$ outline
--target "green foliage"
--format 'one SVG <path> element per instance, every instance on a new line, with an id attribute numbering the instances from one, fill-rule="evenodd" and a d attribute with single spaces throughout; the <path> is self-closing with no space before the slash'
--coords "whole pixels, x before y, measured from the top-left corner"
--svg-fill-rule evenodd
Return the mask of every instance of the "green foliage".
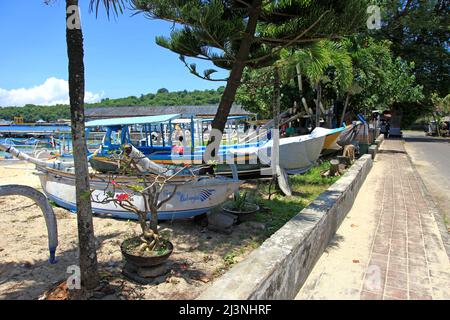
<path id="1" fill-rule="evenodd" d="M 14 120 L 14 116 L 22 116 L 25 122 L 35 122 L 40 119 L 47 121 L 55 121 L 59 119 L 70 119 L 70 111 L 69 106 L 65 105 L 45 106 L 33 105 L 29 104 L 22 107 L 0 107 L 0 118 L 8 120 Z"/>
<path id="2" fill-rule="evenodd" d="M 381 7 L 382 19 L 382 29 L 370 34 L 377 40 L 388 40 L 392 43 L 390 47 L 395 57 L 400 57 L 409 67 L 410 72 L 415 75 L 415 82 L 423 87 L 423 96 L 419 101 L 410 103 L 402 102 L 394 102 L 395 107 L 403 112 L 402 125 L 407 126 L 413 123 L 416 119 L 432 113 L 433 109 L 432 94 L 436 93 L 440 96 L 446 96 L 450 91 L 450 71 L 448 41 L 450 34 L 448 8 L 449 4 L 448 0 L 421 1 L 417 0 L 377 0 L 376 3 Z"/>
<path id="3" fill-rule="evenodd" d="M 296 66 L 300 66 L 301 74 L 307 78 L 310 83 L 314 86 L 320 82 L 332 82 L 338 91 L 344 92 L 348 90 L 352 84 L 353 78 L 351 57 L 345 47 L 339 42 L 327 40 L 323 40 L 303 49 L 297 50 L 292 53 L 285 49 L 281 55 L 282 60 L 279 62 L 290 79 L 296 75 Z"/>
<path id="4" fill-rule="evenodd" d="M 390 109 L 394 104 L 405 103 L 414 103 L 419 101 L 423 98 L 422 87 L 417 84 L 412 70 L 414 65 L 403 60 L 399 57 L 395 58 L 390 49 L 391 43 L 385 40 L 381 41 L 375 41 L 372 38 L 366 37 L 360 39 L 356 38 L 346 41 L 347 46 L 353 61 L 354 76 L 356 85 L 361 89 L 359 93 L 353 95 L 350 104 L 354 110 L 366 114 L 375 109 Z"/>
<path id="5" fill-rule="evenodd" d="M 450 91 L 450 71 L 448 41 L 450 37 L 450 24 L 448 10 L 450 1 L 446 0 L 421 1 L 417 0 L 408 1 L 400 0 L 377 0 L 382 10 L 382 29 L 372 35 L 379 39 L 389 39 L 392 43 L 391 48 L 395 56 L 399 56 L 410 63 L 414 62 L 413 71 L 419 84 L 423 86 L 425 97 L 424 101 L 427 105 L 431 105 L 431 96 L 434 91 L 440 96 L 446 96 Z"/>
<path id="6" fill-rule="evenodd" d="M 223 87 L 216 90 L 195 90 L 189 92 L 185 90 L 181 91 L 171 92 L 164 88 L 160 88 L 156 94 L 151 93 L 143 95 L 139 97 L 131 96 L 125 98 L 113 99 L 104 99 L 98 103 L 90 104 L 86 107 L 107 106 L 162 106 L 199 105 L 208 105 L 217 104 L 220 100 L 221 94 L 223 91 Z"/>
<path id="7" fill-rule="evenodd" d="M 257 220 L 266 224 L 265 237 L 269 237 L 280 228 L 288 221 L 297 214 L 320 194 L 324 191 L 332 184 L 340 178 L 338 177 L 322 177 L 321 172 L 330 169 L 330 163 L 326 161 L 314 167 L 306 173 L 301 175 L 294 175 L 289 177 L 289 182 L 293 192 L 293 196 L 287 197 L 276 194 L 270 200 L 263 196 L 258 199 L 258 203 L 267 210 L 262 210 L 256 214 Z M 258 188 L 263 195 L 268 193 L 269 187 L 267 183 Z"/>
<path id="8" fill-rule="evenodd" d="M 334 92 L 332 96 L 326 97 L 330 99 L 341 96 L 350 89 L 353 83 L 353 73 L 351 56 L 343 44 L 327 40 L 323 40 L 308 46 L 304 48 L 293 51 L 287 50 L 282 50 L 280 60 L 276 62 L 283 75 L 283 83 L 281 89 L 281 110 L 292 107 L 295 101 L 300 102 L 301 97 L 298 90 L 298 86 L 295 81 L 297 73 L 296 66 L 300 66 L 300 73 L 307 81 L 303 81 L 303 91 L 302 96 L 312 105 L 315 98 L 314 90 L 319 83 Z M 252 70 L 248 68 L 244 71 L 243 84 L 238 90 L 237 99 L 245 108 L 254 112 L 260 111 L 259 115 L 268 118 L 272 116 L 271 109 L 273 93 L 273 73 L 272 68 L 267 68 L 256 70 Z"/>
<path id="9" fill-rule="evenodd" d="M 112 15 L 117 16 L 120 14 L 118 13 L 122 14 L 125 8 L 128 1 L 129 0 L 90 0 L 89 3 L 89 11 L 91 12 L 95 11 L 97 17 L 99 10 L 100 4 L 103 4 L 105 12 L 108 18 L 110 17 L 110 14 L 114 14 Z"/>
<path id="10" fill-rule="evenodd" d="M 141 192 L 145 189 L 144 185 L 128 185 L 128 188 L 137 193 Z"/>
<path id="11" fill-rule="evenodd" d="M 450 94 L 449 94 L 444 97 L 440 97 L 437 93 L 433 93 L 431 96 L 432 104 L 433 104 L 432 111 L 433 118 L 440 124 L 445 116 L 450 116 Z"/>
<path id="12" fill-rule="evenodd" d="M 229 267 L 235 264 L 236 263 L 235 258 L 237 257 L 238 253 L 235 251 L 229 251 L 231 252 L 227 252 L 223 257 L 223 260 L 225 267 Z"/>
<path id="13" fill-rule="evenodd" d="M 188 0 L 132 0 L 134 9 L 145 14 L 148 18 L 157 19 L 173 22 L 175 26 L 169 37 L 160 36 L 155 39 L 157 44 L 174 52 L 181 56 L 181 60 L 192 73 L 204 79 L 213 80 L 210 76 L 216 71 L 210 68 L 202 75 L 195 65 L 186 61 L 185 57 L 197 58 L 210 61 L 218 68 L 231 69 L 238 58 L 238 54 L 242 41 L 245 36 L 249 16 L 260 6 L 261 10 L 257 18 L 256 33 L 248 36 L 254 37 L 253 44 L 250 48 L 249 57 L 245 64 L 254 68 L 266 67 L 278 59 L 282 48 L 298 47 L 332 36 L 351 33 L 365 27 L 367 0 L 325 1 L 296 0 L 282 1 L 226 1 L 212 0 L 208 1 Z"/>
<path id="14" fill-rule="evenodd" d="M 284 0 L 280 1 L 246 0 L 234 1 L 208 0 L 204 1 L 192 0 L 132 0 L 133 8 L 150 18 L 173 22 L 173 28 L 169 37 L 156 37 L 157 44 L 178 54 L 189 72 L 202 79 L 213 81 L 227 81 L 226 89 L 220 100 L 220 106 L 212 124 L 213 128 L 223 131 L 228 116 L 241 81 L 243 71 L 245 67 L 258 68 L 269 66 L 279 59 L 280 51 L 287 48 L 301 47 L 302 45 L 333 37 L 341 36 L 365 28 L 368 0 L 319 1 L 303 0 Z M 216 67 L 230 70 L 230 78 L 220 79 L 211 77 L 217 70 L 208 68 L 203 73 L 197 70 L 196 64 L 186 61 L 186 57 L 209 61 Z"/>
<path id="15" fill-rule="evenodd" d="M 98 103 L 86 104 L 86 108 L 95 107 L 108 107 L 131 106 L 164 106 L 187 105 L 213 105 L 218 104 L 224 87 L 220 87 L 216 90 L 196 90 L 188 92 L 186 90 L 174 92 L 169 92 L 164 88 L 159 89 L 157 94 L 150 93 L 139 97 L 131 96 L 125 98 L 111 99 L 107 98 Z M 60 119 L 70 119 L 70 109 L 68 105 L 43 106 L 30 104 L 22 107 L 0 107 L 0 119 L 13 120 L 15 116 L 22 116 L 25 122 L 34 122 L 40 119 L 50 122 Z"/>
<path id="16" fill-rule="evenodd" d="M 245 68 L 241 83 L 236 96 L 236 101 L 241 104 L 245 109 L 258 115 L 259 119 L 268 119 L 272 118 L 273 114 L 272 110 L 274 74 L 272 68 L 266 68 L 255 70 L 249 68 Z M 298 89 L 293 79 L 289 81 L 285 81 L 281 87 L 281 112 L 288 108 L 292 107 L 295 100 L 298 100 Z M 308 93 L 312 92 L 311 89 Z"/>
<path id="17" fill-rule="evenodd" d="M 450 115 L 450 94 L 448 94 L 444 97 L 439 97 L 438 93 L 433 93 L 431 97 L 433 104 L 434 108 L 433 111 L 437 114 L 442 117 L 449 115 Z"/>
<path id="18" fill-rule="evenodd" d="M 157 90 L 157 94 L 165 93 L 169 93 L 169 90 L 165 88 L 161 88 Z"/>
<path id="19" fill-rule="evenodd" d="M 314 104 L 315 92 L 315 86 L 320 82 L 324 88 L 323 99 L 326 105 L 331 104 L 331 100 L 342 100 L 346 93 L 351 93 L 349 109 L 369 115 L 373 109 L 389 109 L 393 106 L 403 105 L 404 111 L 408 111 L 407 104 L 415 105 L 423 99 L 422 87 L 417 84 L 413 71 L 414 65 L 403 60 L 399 57 L 395 58 L 390 49 L 390 41 L 376 41 L 369 37 L 354 37 L 341 39 L 338 43 L 330 41 L 322 41 L 303 49 L 292 52 L 283 52 L 277 64 L 283 67 L 284 81 L 281 88 L 282 96 L 282 110 L 293 106 L 294 101 L 300 102 L 301 97 L 294 79 L 296 72 L 295 65 L 300 64 L 301 73 L 307 80 L 304 84 L 303 95 L 310 106 Z M 256 70 L 246 69 L 243 78 L 243 84 L 238 91 L 237 100 L 247 109 L 253 112 L 257 112 L 264 117 L 271 117 L 273 90 L 273 76 L 270 68 Z M 417 114 L 412 113 L 411 121 Z"/>
<path id="20" fill-rule="evenodd" d="M 247 192 L 244 192 L 242 195 L 239 193 L 236 195 L 234 199 L 231 203 L 232 208 L 237 210 L 238 211 L 242 211 L 245 207 L 246 200 L 247 196 Z"/>

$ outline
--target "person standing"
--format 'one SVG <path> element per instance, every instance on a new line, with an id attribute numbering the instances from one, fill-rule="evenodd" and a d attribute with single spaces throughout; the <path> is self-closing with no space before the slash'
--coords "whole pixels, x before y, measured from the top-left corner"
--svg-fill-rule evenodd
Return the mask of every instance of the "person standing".
<path id="1" fill-rule="evenodd" d="M 390 126 L 390 123 L 391 122 L 387 121 L 385 127 L 385 134 L 384 132 L 385 138 L 387 138 L 389 137 Z"/>

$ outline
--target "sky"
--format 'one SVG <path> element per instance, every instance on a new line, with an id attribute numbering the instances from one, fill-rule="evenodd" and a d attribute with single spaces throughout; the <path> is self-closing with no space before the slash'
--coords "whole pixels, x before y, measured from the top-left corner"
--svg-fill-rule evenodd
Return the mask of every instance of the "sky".
<path id="1" fill-rule="evenodd" d="M 132 16 L 133 12 L 129 9 L 117 18 L 112 17 L 108 20 L 102 9 L 97 17 L 88 10 L 88 0 L 80 0 L 82 29 L 84 36 L 86 92 L 85 102 L 96 102 L 103 98 L 117 98 L 156 92 L 160 88 L 166 88 L 170 91 L 214 89 L 225 84 L 221 82 L 212 82 L 200 79 L 189 73 L 176 54 L 155 44 L 155 37 L 159 35 L 169 36 L 172 27 L 170 23 L 146 18 L 143 14 Z M 49 5 L 45 5 L 43 0 L 0 0 L 0 106 L 23 105 L 28 103 L 48 105 L 59 103 L 68 103 L 67 66 L 68 62 L 65 35 L 65 0 L 55 0 Z M 206 62 L 197 60 L 198 70 L 214 67 Z M 219 78 L 226 75 L 226 71 L 221 71 L 216 74 Z"/>

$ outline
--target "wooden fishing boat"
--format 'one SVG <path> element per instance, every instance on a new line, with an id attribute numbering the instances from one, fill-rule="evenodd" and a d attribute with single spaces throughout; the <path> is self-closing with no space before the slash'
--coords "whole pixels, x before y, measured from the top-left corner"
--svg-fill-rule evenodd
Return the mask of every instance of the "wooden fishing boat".
<path id="1" fill-rule="evenodd" d="M 160 195 L 160 200 L 163 200 L 171 195 L 176 185 L 177 187 L 175 194 L 168 202 L 164 203 L 158 212 L 158 219 L 163 220 L 168 220 L 193 217 L 207 212 L 226 201 L 230 195 L 237 191 L 243 182 L 226 177 L 198 176 L 190 176 L 175 179 L 166 185 Z M 53 201 L 60 206 L 72 211 L 76 211 L 75 186 L 75 176 L 73 173 L 42 167 L 37 167 L 38 173 L 43 190 L 49 199 Z M 100 174 L 91 175 L 90 182 L 91 190 L 93 190 L 92 197 L 100 201 L 106 198 L 106 192 L 115 192 L 114 197 L 116 197 L 124 192 L 112 187 L 107 176 Z M 137 219 L 136 215 L 112 203 L 105 204 L 92 202 L 92 209 L 94 213 L 101 215 L 124 219 Z M 139 184 L 138 178 L 123 176 L 115 178 L 116 183 L 122 185 L 134 185 Z M 133 195 L 131 202 L 142 210 L 144 210 L 144 201 L 142 197 L 138 195 Z"/>
<path id="2" fill-rule="evenodd" d="M 312 132 L 313 133 L 321 134 L 325 134 L 325 139 L 322 150 L 322 154 L 331 153 L 340 150 L 341 148 L 337 143 L 337 142 L 339 138 L 342 133 L 347 128 L 344 126 L 334 129 L 329 129 L 320 127 L 316 127 Z"/>
<path id="3" fill-rule="evenodd" d="M 187 168 L 179 175 L 174 175 L 164 186 L 159 199 L 161 201 L 170 197 L 176 187 L 174 196 L 164 203 L 158 212 L 158 219 L 164 220 L 186 218 L 191 217 L 205 213 L 226 201 L 228 197 L 237 191 L 243 182 L 236 179 L 218 176 L 202 175 L 193 174 L 191 170 Z M 73 164 L 54 161 L 46 161 L 30 157 L 11 146 L 0 144 L 0 149 L 5 151 L 20 159 L 36 164 L 37 173 L 40 179 L 41 185 L 46 196 L 60 206 L 72 211 L 76 212 L 76 200 L 75 177 L 73 170 Z M 90 183 L 92 194 L 92 208 L 94 213 L 102 215 L 125 219 L 138 219 L 135 214 L 116 205 L 112 202 L 106 203 L 99 203 L 112 195 L 115 199 L 123 193 L 134 194 L 130 199 L 132 203 L 142 210 L 146 210 L 143 197 L 138 194 L 132 192 L 132 186 L 141 185 L 142 176 L 114 176 L 114 184 L 111 183 L 111 175 L 90 173 Z M 167 168 L 159 166 L 146 158 L 142 158 L 140 152 L 134 149 L 137 154 L 138 164 L 146 167 L 145 175 L 149 178 L 154 179 L 167 172 Z M 119 184 L 122 188 L 116 188 Z"/>
<path id="4" fill-rule="evenodd" d="M 278 164 L 281 169 L 284 170 L 289 174 L 298 174 L 303 173 L 310 169 L 315 164 L 321 153 L 326 136 L 325 132 L 316 132 L 310 134 L 279 139 L 279 162 Z M 272 161 L 272 154 L 273 140 L 270 140 L 260 147 L 255 147 L 229 150 L 231 152 L 237 154 L 256 154 L 263 165 L 270 166 Z"/>
<path id="5" fill-rule="evenodd" d="M 190 144 L 186 144 L 182 147 L 174 147 L 172 140 L 173 127 L 174 123 L 190 125 L 191 132 L 198 132 L 202 130 L 195 130 L 195 124 L 193 119 L 189 124 L 188 119 L 180 119 L 181 115 L 177 114 L 170 114 L 161 116 L 138 117 L 96 120 L 85 123 L 87 128 L 100 127 L 106 128 L 106 132 L 100 148 L 88 158 L 92 168 L 100 172 L 118 172 L 118 165 L 111 155 L 119 149 L 121 145 L 128 144 L 132 144 L 147 157 L 152 161 L 161 165 L 201 165 L 207 163 L 204 158 L 206 147 L 202 144 L 196 146 L 194 142 L 197 140 L 202 140 L 191 135 L 190 140 Z M 220 145 L 217 160 L 215 164 L 215 173 L 219 175 L 232 176 L 232 171 L 229 164 L 236 165 L 239 176 L 243 176 L 247 177 L 259 175 L 260 171 L 261 165 L 256 155 L 234 155 L 228 150 L 262 145 L 265 141 L 248 143 L 225 145 Z M 145 137 L 137 141 L 133 141 L 131 127 L 138 124 L 142 125 L 141 130 L 145 133 Z M 159 136 L 159 142 L 154 142 L 151 136 L 157 132 Z"/>
<path id="6" fill-rule="evenodd" d="M 256 157 L 252 155 L 248 156 L 237 157 L 228 164 L 225 159 L 224 163 L 219 163 L 215 165 L 214 173 L 218 175 L 231 177 L 233 174 L 230 164 L 236 164 L 239 177 L 255 177 L 259 175 L 262 167 L 264 167 L 256 158 Z M 103 173 L 118 173 L 118 163 L 110 157 L 102 156 L 93 156 L 89 158 L 89 162 L 92 168 L 97 171 Z M 173 161 L 167 157 L 161 160 L 155 159 L 151 154 L 148 158 L 158 164 L 165 165 L 202 165 L 202 159 L 193 160 L 187 158 L 181 159 L 178 157 L 173 157 Z"/>

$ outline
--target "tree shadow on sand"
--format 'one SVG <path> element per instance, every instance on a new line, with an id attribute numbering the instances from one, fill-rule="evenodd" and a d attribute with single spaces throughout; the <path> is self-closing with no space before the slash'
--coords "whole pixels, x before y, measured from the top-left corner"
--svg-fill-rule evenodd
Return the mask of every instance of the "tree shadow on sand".
<path id="1" fill-rule="evenodd" d="M 148 288 L 150 286 L 158 285 L 172 276 L 184 279 L 188 285 L 198 287 L 200 282 L 206 283 L 218 275 L 212 274 L 211 270 L 203 270 L 202 265 L 203 258 L 213 255 L 225 256 L 231 250 L 238 250 L 254 237 L 258 236 L 262 231 L 243 224 L 235 227 L 231 235 L 219 233 L 209 230 L 193 219 L 184 219 L 180 220 L 160 222 L 161 229 L 168 228 L 172 230 L 170 239 L 174 244 L 175 249 L 168 262 L 170 272 L 151 283 L 143 285 L 126 278 L 121 274 L 122 260 L 116 261 L 109 259 L 99 259 L 99 270 L 101 275 L 108 274 L 106 278 L 128 282 L 128 285 Z M 67 266 L 78 265 L 78 251 L 76 243 L 71 249 L 63 251 L 57 249 L 57 264 L 50 264 L 46 258 L 29 262 L 24 261 L 0 262 L 0 299 L 11 300 L 23 300 L 36 299 L 55 284 L 65 280 L 71 275 L 67 273 Z M 122 232 L 111 232 L 110 234 L 96 236 L 98 253 L 102 250 L 102 246 L 112 240 L 117 239 L 118 244 L 125 234 Z M 175 292 L 172 298 L 176 298 L 177 294 L 182 298 L 187 292 Z M 195 251 L 197 255 L 190 255 Z M 119 244 L 116 250 L 120 251 Z M 134 299 L 139 297 L 128 297 Z"/>
<path id="2" fill-rule="evenodd" d="M 50 264 L 48 260 L 35 260 L 32 262 L 0 262 L 0 286 L 4 286 L 8 283 L 12 283 L 10 286 L 2 290 L 1 299 L 10 300 L 23 300 L 36 299 L 47 289 L 53 284 L 68 278 L 67 267 L 71 265 L 78 265 L 78 253 L 77 247 L 64 251 L 57 250 L 57 264 Z M 96 239 L 99 247 L 106 240 L 116 237 L 121 233 L 113 233 L 103 236 L 97 236 Z M 100 269 L 106 267 L 106 264 L 99 264 Z"/>

